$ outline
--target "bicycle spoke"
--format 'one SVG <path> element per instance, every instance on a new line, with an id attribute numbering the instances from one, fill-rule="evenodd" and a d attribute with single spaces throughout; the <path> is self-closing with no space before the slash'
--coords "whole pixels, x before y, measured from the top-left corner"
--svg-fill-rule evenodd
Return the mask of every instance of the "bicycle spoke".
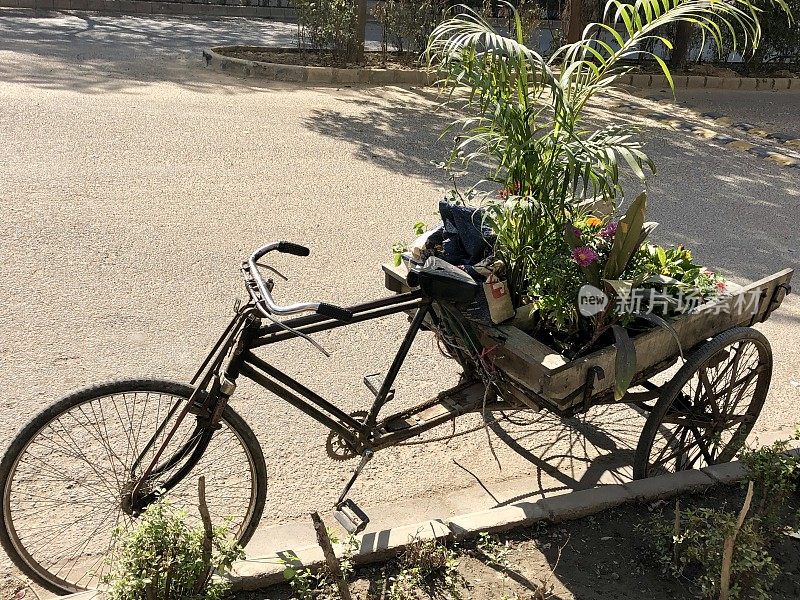
<path id="1" fill-rule="evenodd" d="M 772 359 L 768 343 L 758 332 L 745 328 L 735 328 L 710 340 L 698 348 L 664 388 L 665 395 L 660 398 L 651 416 L 656 415 L 657 421 L 648 422 L 647 427 L 651 433 L 640 444 L 640 449 L 648 454 L 637 456 L 635 471 L 637 478 L 656 471 L 670 472 L 688 468 L 699 468 L 703 466 L 731 460 L 744 443 L 756 420 L 765 400 L 771 371 Z"/>
<path id="2" fill-rule="evenodd" d="M 24 549 L 26 563 L 31 565 L 49 581 L 76 589 L 96 587 L 109 568 L 109 560 L 117 551 L 114 533 L 117 527 L 129 528 L 133 520 L 123 512 L 123 495 L 132 488 L 131 469 L 137 460 L 139 473 L 162 446 L 186 397 L 159 391 L 131 390 L 97 396 L 76 404 L 50 420 L 26 444 L 15 464 L 5 506 L 9 512 L 4 525 L 13 532 L 12 539 Z M 206 475 L 206 497 L 212 518 L 218 525 L 224 523 L 236 534 L 247 523 L 254 497 L 254 475 L 249 453 L 236 433 L 224 420 L 220 429 L 214 432 L 197 464 L 167 495 L 168 501 L 189 512 L 189 522 L 198 525 L 196 474 Z M 186 466 L 206 430 L 200 427 L 194 414 L 190 413 L 168 444 L 161 458 L 163 470 L 152 483 L 156 489 Z"/>

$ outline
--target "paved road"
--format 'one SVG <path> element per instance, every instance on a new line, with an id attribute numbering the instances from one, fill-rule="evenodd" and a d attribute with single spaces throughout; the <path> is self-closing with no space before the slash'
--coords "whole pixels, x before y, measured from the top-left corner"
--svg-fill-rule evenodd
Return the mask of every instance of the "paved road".
<path id="1" fill-rule="evenodd" d="M 379 268 L 394 240 L 409 238 L 415 220 L 435 221 L 435 204 L 448 183 L 431 162 L 441 160 L 448 148 L 436 138 L 449 116 L 437 110 L 435 92 L 412 89 L 307 89 L 226 78 L 203 69 L 198 50 L 208 44 L 286 39 L 293 26 L 236 19 L 199 20 L 1 12 L 0 20 L 0 159 L 5 169 L 0 184 L 0 329 L 4 337 L 0 352 L 0 447 L 34 412 L 73 387 L 101 379 L 145 373 L 187 379 L 229 315 L 234 296 L 242 296 L 237 269 L 242 257 L 262 241 L 283 238 L 308 243 L 314 252 L 311 258 L 275 260 L 291 279 L 276 290 L 281 300 L 314 298 L 344 304 L 383 294 Z M 479 477 L 499 501 L 582 487 L 626 475 L 641 418 L 628 409 L 604 408 L 567 423 L 538 414 L 526 426 L 503 425 L 505 442 L 495 438 L 501 471 L 488 451 L 483 430 L 445 442 L 386 451 L 375 459 L 354 492 L 365 506 L 406 502 L 406 508 L 382 513 L 413 521 L 421 505 L 458 510 L 460 495 L 471 496 L 470 506 L 495 504 L 485 492 L 462 492 Z M 702 260 L 737 280 L 752 279 L 799 261 L 800 173 L 669 129 L 641 117 L 597 109 L 596 119 L 631 118 L 638 122 L 661 171 L 650 184 L 653 218 L 661 222 L 660 241 L 688 243 Z M 242 383 L 233 404 L 251 422 L 265 449 L 271 480 L 265 524 L 290 521 L 334 501 L 351 465 L 330 464 L 323 450 L 324 432 L 315 424 L 251 386 Z M 351 410 L 366 406 L 370 394 L 360 384 L 360 375 L 386 367 L 403 334 L 403 318 L 319 336 L 334 356 L 326 360 L 299 343 L 290 343 L 276 359 Z M 773 341 L 777 363 L 771 396 L 757 427 L 763 438 L 800 420 L 800 302 L 792 297 L 763 329 Z M 422 335 L 398 384 L 397 408 L 433 394 L 456 379 L 456 370 L 437 356 L 432 339 Z"/>
<path id="2" fill-rule="evenodd" d="M 683 89 L 676 92 L 677 101 L 682 105 L 699 112 L 713 112 L 732 117 L 735 122 L 748 123 L 772 132 L 779 132 L 800 139 L 800 89 L 789 93 L 771 90 L 765 91 L 740 91 L 733 93 L 725 90 L 703 89 Z M 663 91 L 656 95 L 666 98 L 672 95 Z M 800 80 L 796 80 L 799 85 Z"/>

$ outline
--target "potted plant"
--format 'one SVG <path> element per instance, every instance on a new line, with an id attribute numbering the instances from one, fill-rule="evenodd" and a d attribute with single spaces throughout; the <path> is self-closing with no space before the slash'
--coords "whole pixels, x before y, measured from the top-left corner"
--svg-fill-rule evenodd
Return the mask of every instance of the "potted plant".
<path id="1" fill-rule="evenodd" d="M 656 172 L 632 126 L 615 124 L 595 127 L 585 121 L 587 105 L 610 89 L 632 68 L 629 61 L 647 54 L 660 66 L 671 87 L 673 83 L 668 67 L 654 48 L 671 49 L 670 41 L 659 32 L 677 22 L 690 22 L 721 49 L 723 30 L 743 40 L 743 53 L 758 46 L 761 33 L 757 8 L 747 0 L 638 0 L 633 4 L 612 0 L 605 5 L 604 22 L 589 24 L 580 41 L 560 47 L 547 59 L 526 45 L 526 33 L 519 15 L 510 4 L 513 26 L 510 37 L 497 32 L 479 14 L 468 9 L 440 24 L 432 33 L 427 50 L 428 62 L 445 75 L 439 84 L 449 92 L 448 103 L 458 103 L 463 115 L 447 128 L 457 136 L 449 162 L 491 164 L 488 180 L 494 189 L 453 190 L 454 201 L 480 207 L 483 221 L 495 235 L 490 252 L 505 263 L 510 294 L 517 312 L 516 325 L 571 361 L 614 343 L 616 347 L 615 397 L 622 398 L 637 371 L 636 349 L 630 338 L 639 329 L 660 326 L 678 338 L 667 321 L 727 292 L 727 284 L 721 277 L 696 264 L 690 251 L 682 247 L 668 248 L 646 242 L 656 224 L 645 221 L 647 199 L 644 191 L 628 202 L 620 175 L 624 166 L 644 185 L 647 172 Z M 597 302 L 582 306 L 581 299 L 594 295 Z M 788 11 L 783 0 L 775 2 Z"/>

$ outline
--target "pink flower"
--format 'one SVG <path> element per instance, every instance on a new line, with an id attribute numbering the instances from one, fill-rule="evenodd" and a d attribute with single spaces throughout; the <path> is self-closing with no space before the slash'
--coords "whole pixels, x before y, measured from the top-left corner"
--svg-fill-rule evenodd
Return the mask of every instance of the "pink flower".
<path id="1" fill-rule="evenodd" d="M 587 267 L 598 259 L 598 254 L 591 248 L 587 246 L 581 246 L 573 249 L 572 252 L 572 258 L 580 267 Z"/>
<path id="2" fill-rule="evenodd" d="M 607 224 L 599 233 L 600 237 L 609 238 L 613 237 L 616 233 L 618 226 L 618 221 L 609 221 Z"/>
<path id="3" fill-rule="evenodd" d="M 724 281 L 720 281 L 715 284 L 715 285 L 717 292 L 721 293 L 726 291 L 727 285 Z"/>

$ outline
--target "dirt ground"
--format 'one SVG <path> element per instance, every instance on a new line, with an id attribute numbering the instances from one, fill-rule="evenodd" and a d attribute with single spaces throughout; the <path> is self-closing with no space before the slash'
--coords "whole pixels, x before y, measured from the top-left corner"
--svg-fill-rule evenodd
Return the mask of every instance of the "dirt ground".
<path id="1" fill-rule="evenodd" d="M 554 600 L 635 599 L 670 600 L 696 598 L 692 580 L 676 578 L 663 574 L 648 532 L 652 523 L 658 520 L 672 521 L 675 501 L 660 501 L 652 504 L 626 506 L 572 522 L 519 529 L 497 537 L 495 549 L 504 554 L 502 565 L 495 564 L 471 541 L 451 548 L 458 554 L 459 583 L 454 594 L 434 579 L 429 590 L 419 590 L 418 599 L 457 598 L 476 600 L 550 599 Z M 793 600 L 800 597 L 800 540 L 783 535 L 771 546 L 770 552 L 781 572 L 770 594 L 774 600 Z M 392 579 L 398 573 L 397 560 L 385 565 L 360 569 L 352 586 L 353 597 L 362 600 L 381 600 L 388 597 Z M 741 509 L 744 494 L 739 485 L 715 488 L 702 495 L 687 496 L 681 499 L 681 507 L 723 507 L 732 512 Z M 263 592 L 239 594 L 235 600 L 275 600 L 293 597 L 289 586 L 284 586 Z M 787 524 L 800 506 L 800 494 L 795 494 L 786 509 Z"/>

